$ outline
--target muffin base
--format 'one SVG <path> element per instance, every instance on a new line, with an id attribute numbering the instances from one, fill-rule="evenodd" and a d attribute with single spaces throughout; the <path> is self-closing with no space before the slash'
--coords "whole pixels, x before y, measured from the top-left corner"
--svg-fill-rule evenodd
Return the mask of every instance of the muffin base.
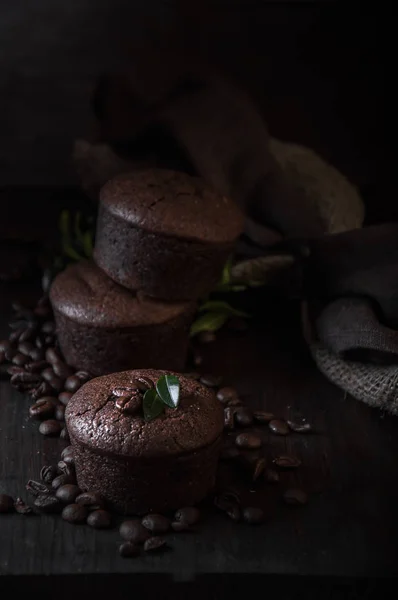
<path id="1" fill-rule="evenodd" d="M 131 514 L 142 515 L 152 511 L 162 513 L 182 507 L 196 504 L 205 498 L 214 488 L 218 461 L 221 445 L 221 436 L 211 444 L 194 452 L 172 457 L 162 457 L 147 459 L 110 456 L 95 452 L 80 444 L 71 435 L 71 442 L 74 448 L 74 452 L 77 480 L 80 489 L 94 491 L 102 495 L 110 508 L 122 514 Z"/>

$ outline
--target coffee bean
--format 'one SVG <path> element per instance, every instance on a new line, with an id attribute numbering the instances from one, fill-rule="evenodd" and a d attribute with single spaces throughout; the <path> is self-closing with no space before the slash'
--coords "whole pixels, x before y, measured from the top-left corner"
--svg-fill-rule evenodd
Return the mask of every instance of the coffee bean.
<path id="1" fill-rule="evenodd" d="M 136 387 L 140 391 L 145 393 L 148 389 L 154 388 L 154 384 L 152 380 L 146 377 L 142 376 L 143 377 L 139 377 L 132 380 L 131 385 L 132 387 Z"/>
<path id="2" fill-rule="evenodd" d="M 9 335 L 9 341 L 13 344 L 14 344 L 18 343 L 20 339 L 22 334 L 24 333 L 24 329 L 18 329 L 14 331 Z"/>
<path id="3" fill-rule="evenodd" d="M 227 404 L 230 400 L 234 400 L 238 398 L 238 396 L 237 392 L 234 388 L 230 387 L 222 387 L 224 388 L 220 388 L 217 394 L 217 397 L 220 402 L 224 404 Z"/>
<path id="4" fill-rule="evenodd" d="M 55 374 L 52 367 L 46 367 L 41 373 L 42 378 L 46 381 L 49 382 L 55 375 Z"/>
<path id="5" fill-rule="evenodd" d="M 52 513 L 59 512 L 61 508 L 61 504 L 55 496 L 47 494 L 44 494 L 37 497 L 34 502 L 34 506 L 39 512 L 48 513 Z"/>
<path id="6" fill-rule="evenodd" d="M 2 513 L 6 513 L 11 512 L 14 508 L 14 501 L 12 497 L 8 495 L 4 494 L 0 494 L 0 514 Z"/>
<path id="7" fill-rule="evenodd" d="M 70 504 L 74 503 L 77 497 L 81 494 L 81 490 L 77 485 L 71 484 L 66 484 L 57 488 L 55 496 L 60 501 L 65 504 Z"/>
<path id="8" fill-rule="evenodd" d="M 258 410 L 257 410 L 253 412 L 253 414 L 254 420 L 258 423 L 264 424 L 268 424 L 271 421 L 275 420 L 275 415 L 272 413 L 264 411 Z"/>
<path id="9" fill-rule="evenodd" d="M 57 475 L 57 469 L 53 466 L 43 466 L 40 472 L 40 477 L 43 482 L 50 484 L 54 480 Z"/>
<path id="10" fill-rule="evenodd" d="M 81 387 L 82 383 L 82 381 L 75 375 L 71 375 L 73 376 L 68 377 L 65 382 L 65 390 L 69 392 L 74 393 Z"/>
<path id="11" fill-rule="evenodd" d="M 74 467 L 72 464 L 68 464 L 63 460 L 62 460 L 58 462 L 57 466 L 59 474 L 63 474 L 72 477 L 76 476 L 75 475 Z"/>
<path id="12" fill-rule="evenodd" d="M 222 377 L 210 374 L 206 374 L 202 376 L 201 375 L 200 382 L 207 387 L 217 387 L 221 385 L 222 381 Z"/>
<path id="13" fill-rule="evenodd" d="M 12 375 L 10 382 L 13 386 L 20 386 L 22 387 L 27 384 L 37 384 L 41 379 L 39 375 L 22 371 Z"/>
<path id="14" fill-rule="evenodd" d="M 275 483 L 279 482 L 279 475 L 276 471 L 271 469 L 267 469 L 265 472 L 265 480 L 269 483 Z"/>
<path id="15" fill-rule="evenodd" d="M 191 526 L 187 523 L 183 521 L 175 521 L 171 522 L 171 527 L 174 531 L 178 533 L 180 532 L 191 531 Z"/>
<path id="16" fill-rule="evenodd" d="M 252 425 L 253 421 L 253 416 L 251 410 L 246 407 L 241 407 L 236 409 L 235 416 L 235 422 L 239 425 L 243 427 L 249 427 Z"/>
<path id="17" fill-rule="evenodd" d="M 253 525 L 262 523 L 264 520 L 264 513 L 262 509 L 257 507 L 246 507 L 243 511 L 242 515 L 245 522 Z"/>
<path id="18" fill-rule="evenodd" d="M 59 353 L 54 347 L 51 347 L 47 349 L 45 353 L 45 357 L 46 361 L 52 365 L 58 362 L 62 362 L 62 358 Z"/>
<path id="19" fill-rule="evenodd" d="M 239 451 L 236 447 L 232 446 L 228 446 L 228 447 L 223 448 L 220 455 L 220 459 L 223 460 L 233 460 L 240 456 L 240 452 Z"/>
<path id="20" fill-rule="evenodd" d="M 279 456 L 274 459 L 273 462 L 277 467 L 285 469 L 291 469 L 299 467 L 301 464 L 301 460 L 297 457 L 293 456 L 283 455 L 284 456 Z"/>
<path id="21" fill-rule="evenodd" d="M 123 413 L 133 415 L 140 411 L 142 404 L 142 398 L 141 394 L 137 390 L 137 393 L 132 395 L 122 396 L 117 397 L 115 404 L 116 408 Z"/>
<path id="22" fill-rule="evenodd" d="M 141 524 L 153 534 L 166 533 L 170 528 L 170 522 L 167 518 L 162 515 L 158 514 L 149 514 L 142 518 Z"/>
<path id="23" fill-rule="evenodd" d="M 41 360 L 37 361 L 33 361 L 25 365 L 25 370 L 32 373 L 40 373 L 40 375 L 43 370 L 45 370 L 48 364 L 44 360 Z M 41 374 L 40 377 L 42 378 Z"/>
<path id="24" fill-rule="evenodd" d="M 40 424 L 39 428 L 39 432 L 43 435 L 48 436 L 58 436 L 62 428 L 62 424 L 59 422 L 53 419 L 49 419 L 49 420 L 44 421 Z"/>
<path id="25" fill-rule="evenodd" d="M 34 349 L 34 345 L 30 342 L 26 342 L 28 341 L 19 343 L 18 348 L 18 352 L 30 357 L 30 352 Z"/>
<path id="26" fill-rule="evenodd" d="M 5 354 L 10 350 L 12 349 L 12 345 L 9 340 L 1 340 L 0 343 L 0 351 L 4 353 Z"/>
<path id="27" fill-rule="evenodd" d="M 29 360 L 28 356 L 25 355 L 19 352 L 13 357 L 12 362 L 13 364 L 17 366 L 22 366 L 26 364 Z"/>
<path id="28" fill-rule="evenodd" d="M 65 380 L 70 376 L 73 374 L 73 370 L 64 362 L 62 361 L 58 361 L 54 363 L 53 364 L 53 370 L 54 372 L 60 379 Z"/>
<path id="29" fill-rule="evenodd" d="M 60 433 L 60 439 L 64 440 L 69 442 L 70 440 L 69 434 L 67 428 L 65 427 L 64 426 Z"/>
<path id="30" fill-rule="evenodd" d="M 71 392 L 61 392 L 58 397 L 59 401 L 65 406 L 66 406 L 73 395 Z"/>
<path id="31" fill-rule="evenodd" d="M 72 524 L 76 524 L 85 522 L 87 518 L 88 514 L 86 507 L 80 504 L 73 503 L 66 506 L 62 511 L 62 518 L 66 521 Z"/>
<path id="32" fill-rule="evenodd" d="M 220 510 L 226 513 L 232 520 L 236 522 L 240 520 L 241 516 L 240 503 L 240 498 L 236 493 L 232 492 L 223 492 L 215 497 L 214 502 L 215 506 Z"/>
<path id="33" fill-rule="evenodd" d="M 52 492 L 46 484 L 32 480 L 29 480 L 27 484 L 26 485 L 26 489 L 31 495 L 36 496 L 43 495 L 52 493 Z"/>
<path id="34" fill-rule="evenodd" d="M 61 404 L 57 404 L 55 408 L 54 415 L 55 419 L 58 421 L 63 422 L 65 419 L 65 406 L 64 406 Z"/>
<path id="35" fill-rule="evenodd" d="M 150 532 L 142 524 L 139 519 L 125 521 L 120 525 L 119 532 L 121 536 L 124 540 L 132 542 L 136 544 L 143 544 L 150 536 Z"/>
<path id="36" fill-rule="evenodd" d="M 104 500 L 100 495 L 95 492 L 85 492 L 76 497 L 75 503 L 81 504 L 86 507 L 90 511 L 98 511 L 104 508 Z"/>
<path id="37" fill-rule="evenodd" d="M 299 489 L 293 489 L 293 488 L 285 491 L 283 498 L 286 504 L 294 506 L 305 505 L 308 501 L 308 496 L 303 490 Z"/>
<path id="38" fill-rule="evenodd" d="M 257 481 L 257 480 L 264 471 L 266 466 L 266 461 L 264 457 L 258 459 L 255 463 L 252 474 L 252 482 Z"/>
<path id="39" fill-rule="evenodd" d="M 144 546 L 144 551 L 147 552 L 153 552 L 162 551 L 166 549 L 166 540 L 163 538 L 156 536 L 152 537 L 151 537 L 145 541 Z"/>
<path id="40" fill-rule="evenodd" d="M 236 408 L 234 407 L 228 407 L 224 409 L 224 428 L 229 430 L 233 430 L 235 426 L 235 418 Z"/>
<path id="41" fill-rule="evenodd" d="M 312 432 L 312 428 L 310 424 L 306 422 L 296 422 L 288 420 L 287 423 L 291 430 L 297 433 L 301 433 L 303 434 L 310 433 Z"/>
<path id="42" fill-rule="evenodd" d="M 19 367 L 14 365 L 7 367 L 7 373 L 11 376 L 21 373 L 25 373 L 25 369 L 23 367 Z"/>
<path id="43" fill-rule="evenodd" d="M 46 334 L 51 334 L 55 333 L 55 322 L 53 321 L 45 321 L 41 327 L 41 331 Z"/>
<path id="44" fill-rule="evenodd" d="M 38 400 L 32 405 L 31 405 L 29 409 L 29 413 L 30 417 L 38 419 L 47 419 L 53 416 L 56 404 L 56 399 L 53 397 L 43 397 Z"/>
<path id="45" fill-rule="evenodd" d="M 197 337 L 197 341 L 200 343 L 210 343 L 215 341 L 216 340 L 216 336 L 214 332 L 212 331 L 203 331 L 199 333 Z"/>
<path id="46" fill-rule="evenodd" d="M 53 490 L 57 490 L 60 486 L 62 486 L 66 484 L 74 483 L 75 479 L 73 475 L 71 474 L 61 474 L 54 478 L 51 485 L 52 485 Z"/>
<path id="47" fill-rule="evenodd" d="M 135 545 L 131 542 L 128 541 L 123 543 L 119 546 L 119 553 L 121 557 L 128 558 L 135 557 L 139 555 L 140 551 L 139 547 Z"/>
<path id="48" fill-rule="evenodd" d="M 241 400 L 238 399 L 240 398 L 234 398 L 236 399 L 232 399 L 227 402 L 227 406 L 230 407 L 235 407 L 242 406 L 242 404 Z"/>
<path id="49" fill-rule="evenodd" d="M 37 362 L 38 361 L 44 361 L 44 359 L 45 355 L 43 350 L 38 348 L 34 347 L 31 351 L 29 355 L 32 360 L 33 361 Z"/>
<path id="50" fill-rule="evenodd" d="M 71 455 L 73 456 L 74 452 L 73 446 L 71 445 L 69 445 L 64 448 L 61 453 L 61 459 L 64 460 L 66 456 Z"/>
<path id="51" fill-rule="evenodd" d="M 270 430 L 275 434 L 278 435 L 285 436 L 289 434 L 289 428 L 286 422 L 282 420 L 277 419 L 273 419 L 275 420 L 270 421 L 268 425 Z"/>
<path id="52" fill-rule="evenodd" d="M 94 376 L 90 373 L 86 371 L 80 370 L 75 373 L 75 376 L 79 378 L 82 383 L 84 383 L 92 379 L 93 377 Z"/>
<path id="53" fill-rule="evenodd" d="M 48 380 L 48 383 L 55 392 L 60 393 L 63 389 L 64 384 L 62 379 L 54 375 L 51 379 Z"/>
<path id="54" fill-rule="evenodd" d="M 32 508 L 25 503 L 19 496 L 15 501 L 14 505 L 15 511 L 19 514 L 25 515 L 29 515 L 33 513 Z"/>
<path id="55" fill-rule="evenodd" d="M 174 517 L 175 521 L 182 521 L 190 525 L 194 525 L 199 521 L 200 517 L 200 511 L 195 507 L 185 507 L 176 511 Z"/>
<path id="56" fill-rule="evenodd" d="M 262 447 L 262 441 L 260 437 L 254 433 L 241 433 L 236 437 L 235 442 L 238 447 L 248 449 L 256 449 Z"/>
<path id="57" fill-rule="evenodd" d="M 91 512 L 87 518 L 87 524 L 92 527 L 98 529 L 105 529 L 111 527 L 111 516 L 109 512 L 104 510 L 96 510 Z"/>
<path id="58" fill-rule="evenodd" d="M 44 381 L 35 388 L 30 394 L 32 399 L 36 401 L 37 400 L 43 397 L 51 395 L 54 391 L 48 383 Z"/>

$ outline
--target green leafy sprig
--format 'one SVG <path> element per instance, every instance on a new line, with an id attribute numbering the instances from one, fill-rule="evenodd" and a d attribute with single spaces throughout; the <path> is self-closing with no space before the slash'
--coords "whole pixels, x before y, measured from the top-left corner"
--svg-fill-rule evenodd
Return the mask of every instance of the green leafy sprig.
<path id="1" fill-rule="evenodd" d="M 166 406 L 170 408 L 176 409 L 178 406 L 180 398 L 180 383 L 178 377 L 171 375 L 163 375 L 157 382 L 155 387 L 147 390 L 144 395 L 143 402 L 144 419 L 148 422 L 160 416 L 164 411 Z"/>

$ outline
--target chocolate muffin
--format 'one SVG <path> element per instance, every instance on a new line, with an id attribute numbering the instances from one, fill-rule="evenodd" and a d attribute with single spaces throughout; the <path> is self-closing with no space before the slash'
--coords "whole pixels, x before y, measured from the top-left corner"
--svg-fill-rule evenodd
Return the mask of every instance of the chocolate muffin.
<path id="1" fill-rule="evenodd" d="M 181 370 L 185 363 L 189 339 L 189 328 L 195 309 L 195 303 L 166 303 L 133 293 L 117 284 L 109 278 L 91 261 L 83 261 L 70 266 L 57 276 L 52 285 L 50 292 L 50 297 L 54 312 L 59 343 L 66 361 L 73 367 L 86 370 L 95 375 L 99 375 L 133 368 L 148 367 Z"/>
<path id="2" fill-rule="evenodd" d="M 102 495 L 112 509 L 125 514 L 144 514 L 152 511 L 163 512 L 183 506 L 190 506 L 202 500 L 214 486 L 223 428 L 223 411 L 213 392 L 198 382 L 177 374 L 180 384 L 180 401 L 177 408 L 166 408 L 163 414 L 150 421 L 144 421 L 142 402 L 144 391 L 155 383 L 166 371 L 144 370 L 135 370 L 116 373 L 94 379 L 85 384 L 71 399 L 66 409 L 66 421 L 74 453 L 78 485 L 83 490 L 92 490 Z M 127 403 L 119 398 L 126 394 Z"/>
<path id="3" fill-rule="evenodd" d="M 181 173 L 158 169 L 150 169 L 116 177 L 107 183 L 101 190 L 94 257 L 95 261 L 112 279 L 129 289 L 142 289 L 147 295 L 170 300 L 193 299 L 205 297 L 217 283 L 223 268 L 243 227 L 243 215 L 233 201 L 208 189 L 200 179 Z"/>

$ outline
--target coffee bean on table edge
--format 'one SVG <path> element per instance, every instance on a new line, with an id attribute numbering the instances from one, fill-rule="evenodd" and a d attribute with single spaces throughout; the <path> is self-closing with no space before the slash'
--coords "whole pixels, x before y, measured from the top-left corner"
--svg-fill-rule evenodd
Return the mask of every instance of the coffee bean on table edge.
<path id="1" fill-rule="evenodd" d="M 64 384 L 62 379 L 54 375 L 50 380 L 49 378 L 48 383 L 55 392 L 60 393 L 63 389 Z"/>
<path id="2" fill-rule="evenodd" d="M 302 421 L 304 422 L 296 422 L 289 420 L 288 419 L 287 423 L 291 430 L 297 433 L 303 433 L 301 434 L 311 433 L 312 431 L 312 427 L 309 423 Z"/>
<path id="3" fill-rule="evenodd" d="M 271 421 L 275 420 L 275 415 L 272 413 L 260 410 L 257 410 L 253 412 L 253 414 L 254 420 L 258 423 L 263 424 L 267 424 Z"/>
<path id="4" fill-rule="evenodd" d="M 221 403 L 225 404 L 229 402 L 230 400 L 234 400 L 238 398 L 238 396 L 237 392 L 234 388 L 230 387 L 224 387 L 219 389 L 217 394 L 217 398 Z"/>
<path id="5" fill-rule="evenodd" d="M 40 424 L 39 428 L 39 432 L 43 435 L 48 436 L 58 436 L 63 427 L 62 423 L 53 419 L 49 419 L 49 420 L 44 421 Z"/>
<path id="6" fill-rule="evenodd" d="M 200 517 L 200 510 L 195 507 L 183 507 L 176 511 L 174 518 L 174 522 L 184 522 L 189 525 L 194 525 L 199 521 Z"/>
<path id="7" fill-rule="evenodd" d="M 166 533 L 170 528 L 170 523 L 169 519 L 159 514 L 148 514 L 142 518 L 141 524 L 153 534 Z"/>
<path id="8" fill-rule="evenodd" d="M 25 487 L 28 492 L 33 495 L 36 496 L 48 494 L 52 494 L 52 490 L 44 483 L 42 482 L 38 482 L 33 480 L 29 480 Z"/>
<path id="9" fill-rule="evenodd" d="M 144 550 L 145 552 L 149 552 L 162 551 L 166 549 L 166 541 L 164 538 L 157 536 L 153 536 L 155 537 L 151 537 L 145 541 L 144 546 Z"/>
<path id="10" fill-rule="evenodd" d="M 62 518 L 66 521 L 72 524 L 76 524 L 85 522 L 87 518 L 88 514 L 87 508 L 81 504 L 73 503 L 75 504 L 70 504 L 65 507 L 62 511 Z"/>
<path id="11" fill-rule="evenodd" d="M 82 386 L 82 382 L 76 375 L 72 375 L 66 379 L 64 386 L 65 390 L 69 392 L 74 393 Z"/>
<path id="12" fill-rule="evenodd" d="M 242 514 L 243 519 L 246 523 L 251 524 L 259 524 L 263 522 L 264 520 L 264 512 L 261 508 L 255 507 L 247 507 L 243 509 Z"/>
<path id="13" fill-rule="evenodd" d="M 51 484 L 53 490 L 57 490 L 60 486 L 71 483 L 75 483 L 75 476 L 71 474 L 65 474 L 63 473 L 54 478 Z"/>
<path id="14" fill-rule="evenodd" d="M 52 513 L 59 512 L 61 508 L 61 504 L 59 500 L 55 496 L 47 494 L 44 494 L 37 496 L 34 502 L 34 507 L 40 512 L 48 513 Z"/>
<path id="15" fill-rule="evenodd" d="M 33 514 L 32 508 L 25 503 L 19 496 L 15 501 L 14 506 L 15 510 L 18 514 L 25 515 L 29 515 Z"/>
<path id="16" fill-rule="evenodd" d="M 57 488 L 55 495 L 58 500 L 64 504 L 70 504 L 75 503 L 76 498 L 81 494 L 81 490 L 77 485 L 73 484 L 66 484 Z"/>
<path id="17" fill-rule="evenodd" d="M 292 488 L 285 491 L 283 495 L 284 502 L 289 505 L 294 506 L 305 505 L 308 501 L 308 496 L 306 492 L 300 489 L 296 488 Z"/>
<path id="18" fill-rule="evenodd" d="M 52 466 L 43 466 L 40 472 L 40 479 L 46 483 L 51 484 L 57 475 L 57 471 L 56 467 Z"/>
<path id="19" fill-rule="evenodd" d="M 29 409 L 29 416 L 33 418 L 40 419 L 46 419 L 53 416 L 55 408 L 57 402 L 56 398 L 50 396 L 46 396 L 41 398 L 31 405 Z"/>
<path id="20" fill-rule="evenodd" d="M 278 419 L 273 419 L 275 420 L 270 421 L 268 425 L 269 428 L 272 432 L 273 433 L 277 435 L 285 436 L 289 434 L 290 430 L 286 422 L 282 420 Z"/>
<path id="21" fill-rule="evenodd" d="M 252 425 L 253 421 L 253 417 L 252 413 L 250 409 L 246 407 L 240 407 L 236 409 L 235 416 L 235 422 L 239 425 L 243 427 L 249 427 Z"/>
<path id="22" fill-rule="evenodd" d="M 223 377 L 210 374 L 204 374 L 206 375 L 202 375 L 199 381 L 204 385 L 207 387 L 218 387 L 222 382 L 222 378 Z"/>
<path id="23" fill-rule="evenodd" d="M 61 392 L 58 397 L 59 401 L 65 406 L 66 406 L 73 395 L 71 392 Z"/>
<path id="24" fill-rule="evenodd" d="M 111 527 L 111 516 L 109 512 L 102 509 L 91 511 L 87 518 L 87 524 L 92 527 L 98 529 L 105 529 Z"/>
<path id="25" fill-rule="evenodd" d="M 84 506 L 90 511 L 95 511 L 102 510 L 105 505 L 104 499 L 97 493 L 88 491 L 82 493 L 76 498 L 75 502 Z"/>
<path id="26" fill-rule="evenodd" d="M 47 366 L 41 373 L 41 376 L 44 380 L 48 382 L 49 381 L 54 377 L 55 377 L 55 374 L 52 367 L 51 366 Z"/>
<path id="27" fill-rule="evenodd" d="M 120 525 L 119 532 L 122 538 L 127 541 L 132 542 L 136 544 L 143 544 L 150 536 L 149 530 L 145 528 L 139 519 L 125 521 Z"/>
<path id="28" fill-rule="evenodd" d="M 241 448 L 248 449 L 259 449 L 262 445 L 262 441 L 260 437 L 254 433 L 245 432 L 238 435 L 235 440 L 236 445 Z"/>
<path id="29" fill-rule="evenodd" d="M 284 469 L 293 469 L 298 467 L 301 465 L 301 461 L 298 457 L 286 455 L 276 457 L 273 461 L 273 463 L 278 467 Z"/>
<path id="30" fill-rule="evenodd" d="M 55 405 L 54 416 L 57 421 L 63 422 L 65 419 L 65 406 L 61 404 Z"/>
<path id="31" fill-rule="evenodd" d="M 62 358 L 58 351 L 53 347 L 51 347 L 46 350 L 45 354 L 45 358 L 47 362 L 53 365 L 54 363 L 58 362 L 62 362 Z"/>
<path id="32" fill-rule="evenodd" d="M 119 552 L 120 556 L 126 558 L 130 558 L 138 556 L 140 554 L 140 550 L 138 546 L 135 545 L 131 542 L 127 541 L 122 543 L 119 547 Z"/>
<path id="33" fill-rule="evenodd" d="M 0 494 L 0 514 L 2 513 L 6 513 L 11 512 L 14 508 L 14 501 L 12 497 L 6 494 Z"/>

